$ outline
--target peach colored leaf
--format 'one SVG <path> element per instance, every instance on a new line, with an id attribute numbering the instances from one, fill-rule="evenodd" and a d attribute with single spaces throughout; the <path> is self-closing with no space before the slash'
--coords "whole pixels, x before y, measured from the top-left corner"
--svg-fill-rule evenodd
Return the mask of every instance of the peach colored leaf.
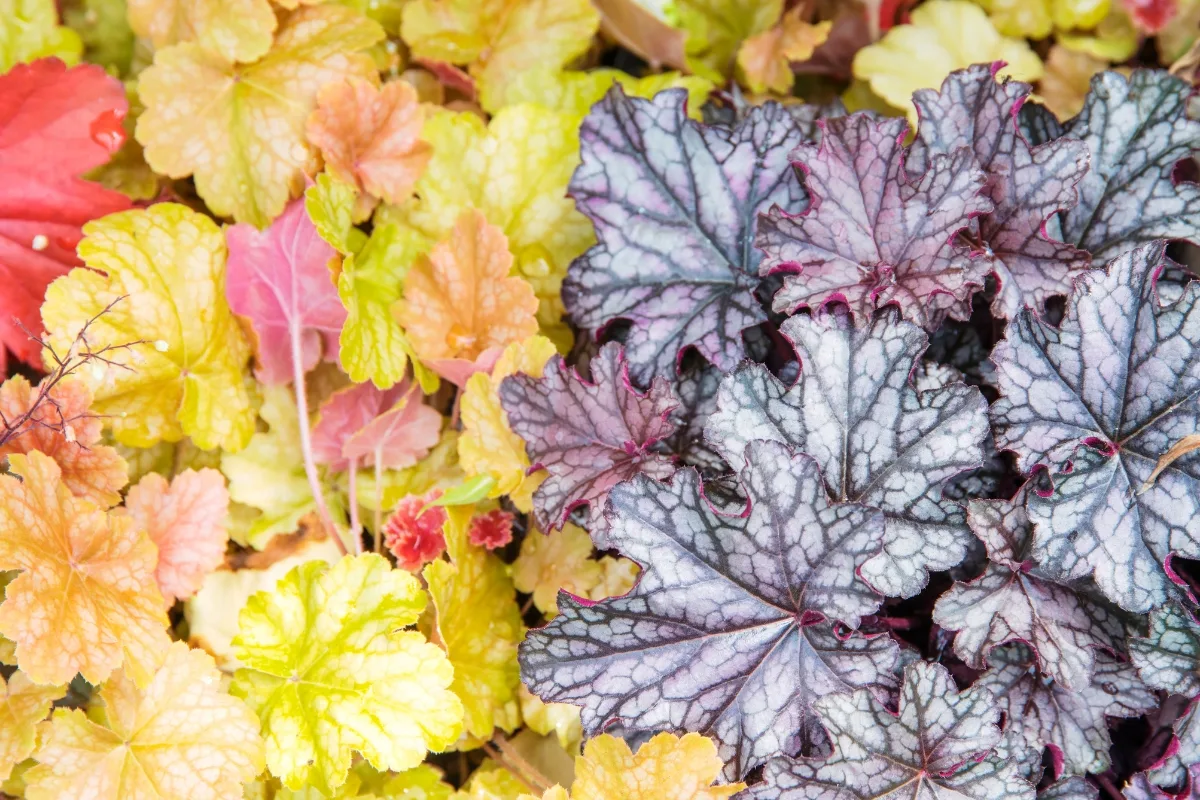
<path id="1" fill-rule="evenodd" d="M 638 55 L 652 65 L 667 65 L 676 69 L 685 69 L 687 60 L 685 48 L 686 35 L 683 31 L 668 24 L 636 0 L 593 0 L 593 4 L 600 14 L 602 31 L 617 41 L 620 45 Z"/>
<path id="2" fill-rule="evenodd" d="M 285 384 L 294 378 L 293 356 L 299 352 L 302 370 L 307 371 L 315 367 L 323 352 L 336 352 L 338 337 L 347 315 L 326 266 L 337 252 L 321 237 L 306 212 L 303 199 L 292 202 L 281 216 L 263 232 L 248 224 L 233 225 L 225 230 L 229 253 L 226 295 L 234 313 L 249 319 L 257 337 L 257 377 L 265 384 Z"/>
<path id="3" fill-rule="evenodd" d="M 79 672 L 91 684 L 103 683 L 122 663 L 141 685 L 149 679 L 162 652 L 169 644 L 163 600 L 153 576 L 157 553 L 151 540 L 127 516 L 107 513 L 89 501 L 75 498 L 63 483 L 59 467 L 49 456 L 35 452 L 9 457 L 12 476 L 0 476 L 0 569 L 15 569 L 23 572 L 8 585 L 0 613 L 0 633 L 15 641 L 18 666 L 34 681 L 41 684 L 66 684 Z"/>
<path id="4" fill-rule="evenodd" d="M 93 800 L 223 800 L 242 796 L 242 783 L 252 780 L 264 767 L 264 748 L 255 714 L 241 701 L 224 692 L 212 657 L 177 641 L 170 646 L 147 686 L 140 688 L 120 671 L 100 690 L 96 707 L 104 713 L 88 715 L 77 709 L 59 709 L 44 729 L 43 742 L 36 756 L 40 764 L 26 774 L 28 800 L 59 800 L 66 797 Z"/>
<path id="5" fill-rule="evenodd" d="M 69 378 L 50 388 L 47 401 L 40 404 L 21 433 L 0 446 L 0 459 L 8 455 L 39 451 L 55 459 L 61 471 L 63 483 L 76 495 L 105 508 L 120 502 L 120 491 L 128 481 L 126 462 L 114 448 L 101 444 L 102 418 L 89 413 L 93 397 L 91 390 L 81 381 Z M 36 401 L 39 392 L 22 376 L 14 376 L 0 386 L 0 414 L 10 421 L 25 414 Z"/>
<path id="6" fill-rule="evenodd" d="M 536 312 L 538 303 L 531 286 L 521 277 L 509 277 L 513 262 L 503 230 L 488 223 L 482 212 L 471 210 L 462 213 L 448 239 L 436 245 L 429 255 L 419 257 L 406 276 L 404 296 L 395 307 L 396 316 L 407 332 L 419 357 L 444 378 L 461 387 L 473 373 L 490 371 L 506 345 L 525 339 L 537 332 Z"/>
<path id="7" fill-rule="evenodd" d="M 750 90 L 757 93 L 770 92 L 786 95 L 791 93 L 794 80 L 791 62 L 803 62 L 811 58 L 815 50 L 827 40 L 833 24 L 830 20 L 814 24 L 803 19 L 804 6 L 798 6 L 789 12 L 773 27 L 746 40 L 738 51 L 737 62 Z"/>
<path id="8" fill-rule="evenodd" d="M 158 560 L 155 576 L 167 604 L 193 596 L 207 575 L 223 562 L 228 536 L 224 521 L 229 511 L 229 495 L 224 477 L 219 471 L 207 468 L 199 471 L 189 469 L 177 475 L 169 482 L 160 474 L 150 473 L 128 491 L 125 506 L 127 512 L 149 536 L 158 548 Z"/>
<path id="9" fill-rule="evenodd" d="M 431 157 L 431 146 L 419 138 L 425 120 L 416 90 L 406 81 L 392 81 L 379 90 L 370 82 L 353 77 L 323 86 L 317 97 L 317 107 L 307 121 L 308 141 L 320 149 L 327 169 L 334 177 L 373 197 L 397 205 L 407 199 Z"/>

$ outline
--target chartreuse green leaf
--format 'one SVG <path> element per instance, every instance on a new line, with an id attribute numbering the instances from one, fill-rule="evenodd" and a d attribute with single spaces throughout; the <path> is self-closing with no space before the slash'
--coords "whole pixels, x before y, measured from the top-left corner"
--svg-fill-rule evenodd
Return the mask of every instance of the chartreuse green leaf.
<path id="1" fill-rule="evenodd" d="M 436 143 L 434 154 L 415 189 L 415 197 L 400 206 L 386 206 L 376 217 L 376 222 L 393 222 L 421 233 L 426 239 L 425 249 L 448 237 L 462 211 L 472 208 L 482 211 L 488 222 L 503 229 L 515 260 L 514 272 L 530 282 L 539 300 L 538 320 L 542 330 L 562 350 L 570 346 L 571 333 L 562 320 L 561 283 L 572 260 L 584 252 L 594 239 L 590 221 L 576 210 L 574 201 L 565 194 L 578 158 L 578 122 L 569 115 L 528 104 L 503 108 L 487 125 L 473 113 L 438 112 L 430 115 L 422 134 L 423 140 Z"/>
<path id="2" fill-rule="evenodd" d="M 637 79 L 621 70 L 603 68 L 589 71 L 555 71 L 547 69 L 526 73 L 513 81 L 508 91 L 511 102 L 529 102 L 565 113 L 579 120 L 586 116 L 593 105 L 601 99 L 615 83 L 619 83 L 627 96 L 649 98 L 666 89 L 683 88 L 688 91 L 687 107 L 690 116 L 699 120 L 701 107 L 714 87 L 713 81 L 705 77 L 682 75 L 676 72 L 652 74 Z"/>
<path id="3" fill-rule="evenodd" d="M 331 566 L 319 561 L 304 563 L 285 576 L 272 591 L 253 595 L 241 612 L 234 654 L 245 666 L 235 674 L 230 692 L 244 699 L 259 715 L 266 744 L 268 769 L 293 791 L 308 784 L 327 796 L 344 783 L 355 750 L 378 769 L 400 771 L 420 765 L 429 749 L 440 750 L 455 742 L 462 729 L 463 706 L 449 688 L 455 673 L 444 653 L 415 631 L 401 630 L 417 621 L 427 602 L 416 577 L 391 567 L 380 555 L 347 556 Z"/>
<path id="4" fill-rule="evenodd" d="M 329 173 L 321 172 L 314 184 L 305 191 L 305 209 L 322 239 L 346 256 L 360 251 L 367 240 L 367 235 L 353 226 L 353 214 L 356 198 L 355 188 L 334 178 Z"/>
<path id="5" fill-rule="evenodd" d="M 517 693 L 520 684 L 516 650 L 524 631 L 512 581 L 504 562 L 484 549 L 468 542 L 468 528 L 475 509 L 471 506 L 456 506 L 448 509 L 448 520 L 444 530 L 450 562 L 439 560 L 428 565 L 423 573 L 436 609 L 438 635 L 454 668 L 454 682 L 451 687 L 461 700 L 465 709 L 465 727 L 468 734 L 480 740 L 489 740 L 495 726 L 511 731 L 520 721 Z"/>
<path id="6" fill-rule="evenodd" d="M 0 73 L 5 72 L 16 64 L 50 56 L 58 57 L 71 66 L 79 61 L 83 48 L 79 35 L 72 29 L 58 24 L 58 12 L 55 0 L 0 0 Z"/>
<path id="7" fill-rule="evenodd" d="M 392 224 L 381 224 L 356 254 L 346 255 L 338 281 L 338 294 L 347 310 L 347 318 L 340 335 L 340 362 L 353 381 L 360 382 L 370 380 L 380 388 L 388 388 L 402 379 L 410 362 L 420 387 L 427 393 L 435 391 L 439 383 L 438 376 L 417 359 L 407 336 L 392 313 L 392 305 L 400 299 L 404 276 L 416 255 L 427 247 L 427 242 L 418 231 Z"/>
<path id="8" fill-rule="evenodd" d="M 212 220 L 179 204 L 163 203 L 147 209 L 117 213 L 87 224 L 77 252 L 90 269 L 75 269 L 49 286 L 42 312 L 50 345 L 65 355 L 86 324 L 88 343 L 94 351 L 106 347 L 122 348 L 105 353 L 112 366 L 79 372 L 96 396 L 91 411 L 110 420 L 115 438 L 123 444 L 143 447 L 188 436 L 202 449 L 238 450 L 246 445 L 255 429 L 253 404 L 245 373 L 251 350 L 225 298 L 226 252 L 224 236 Z"/>

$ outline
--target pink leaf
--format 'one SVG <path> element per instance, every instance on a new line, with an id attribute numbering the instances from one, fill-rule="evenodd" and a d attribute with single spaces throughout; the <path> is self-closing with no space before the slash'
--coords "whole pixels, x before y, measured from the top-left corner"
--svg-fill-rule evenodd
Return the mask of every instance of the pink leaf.
<path id="1" fill-rule="evenodd" d="M 223 562 L 228 538 L 225 523 L 230 500 L 223 475 L 214 469 L 189 470 L 176 476 L 169 485 L 164 477 L 155 473 L 148 474 L 128 492 L 125 506 L 127 513 L 143 527 L 159 549 L 155 576 L 167 604 L 190 597 L 199 589 L 206 575 Z"/>
<path id="2" fill-rule="evenodd" d="M 263 232 L 248 224 L 234 225 L 226 230 L 228 253 L 227 298 L 234 312 L 249 319 L 257 338 L 257 377 L 266 384 L 282 384 L 293 380 L 292 352 L 299 352 L 304 371 L 314 368 L 324 351 L 326 358 L 335 356 L 338 336 L 347 316 L 331 278 L 327 263 L 335 256 L 334 248 L 321 239 L 305 211 L 303 201 L 297 199 Z"/>
<path id="3" fill-rule="evenodd" d="M 316 462 L 328 464 L 335 471 L 346 470 L 351 458 L 373 466 L 376 459 L 386 469 L 400 469 L 413 465 L 427 454 L 440 438 L 441 414 L 421 402 L 410 383 L 403 382 L 387 390 L 381 390 L 369 383 L 360 384 L 335 392 L 323 406 L 313 432 L 313 448 Z"/>

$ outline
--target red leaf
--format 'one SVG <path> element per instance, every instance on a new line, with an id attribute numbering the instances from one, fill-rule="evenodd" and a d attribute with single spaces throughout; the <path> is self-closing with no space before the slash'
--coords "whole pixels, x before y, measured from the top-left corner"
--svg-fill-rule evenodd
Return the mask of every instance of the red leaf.
<path id="1" fill-rule="evenodd" d="M 69 69 L 58 59 L 45 59 L 17 66 L 0 78 L 0 286 L 0 375 L 5 371 L 5 346 L 26 363 L 40 367 L 40 348 L 13 319 L 37 335 L 42 332 L 40 308 L 48 284 L 81 263 L 74 254 L 84 222 L 130 207 L 128 197 L 77 177 L 107 162 L 124 141 L 121 121 L 129 109 L 122 84 L 99 67 L 87 65 Z"/>

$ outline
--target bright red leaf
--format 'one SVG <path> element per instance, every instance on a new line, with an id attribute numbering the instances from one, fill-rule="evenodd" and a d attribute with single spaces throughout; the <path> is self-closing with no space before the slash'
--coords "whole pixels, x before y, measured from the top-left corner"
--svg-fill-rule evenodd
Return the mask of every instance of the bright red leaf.
<path id="1" fill-rule="evenodd" d="M 46 59 L 19 65 L 0 77 L 0 286 L 0 375 L 6 371 L 5 346 L 21 360 L 36 366 L 41 364 L 40 348 L 13 319 L 38 335 L 43 330 L 39 311 L 48 284 L 80 263 L 75 253 L 84 222 L 130 207 L 128 197 L 77 177 L 107 162 L 125 140 L 121 121 L 129 109 L 122 84 L 98 66 L 87 65 L 69 69 L 58 59 Z"/>

